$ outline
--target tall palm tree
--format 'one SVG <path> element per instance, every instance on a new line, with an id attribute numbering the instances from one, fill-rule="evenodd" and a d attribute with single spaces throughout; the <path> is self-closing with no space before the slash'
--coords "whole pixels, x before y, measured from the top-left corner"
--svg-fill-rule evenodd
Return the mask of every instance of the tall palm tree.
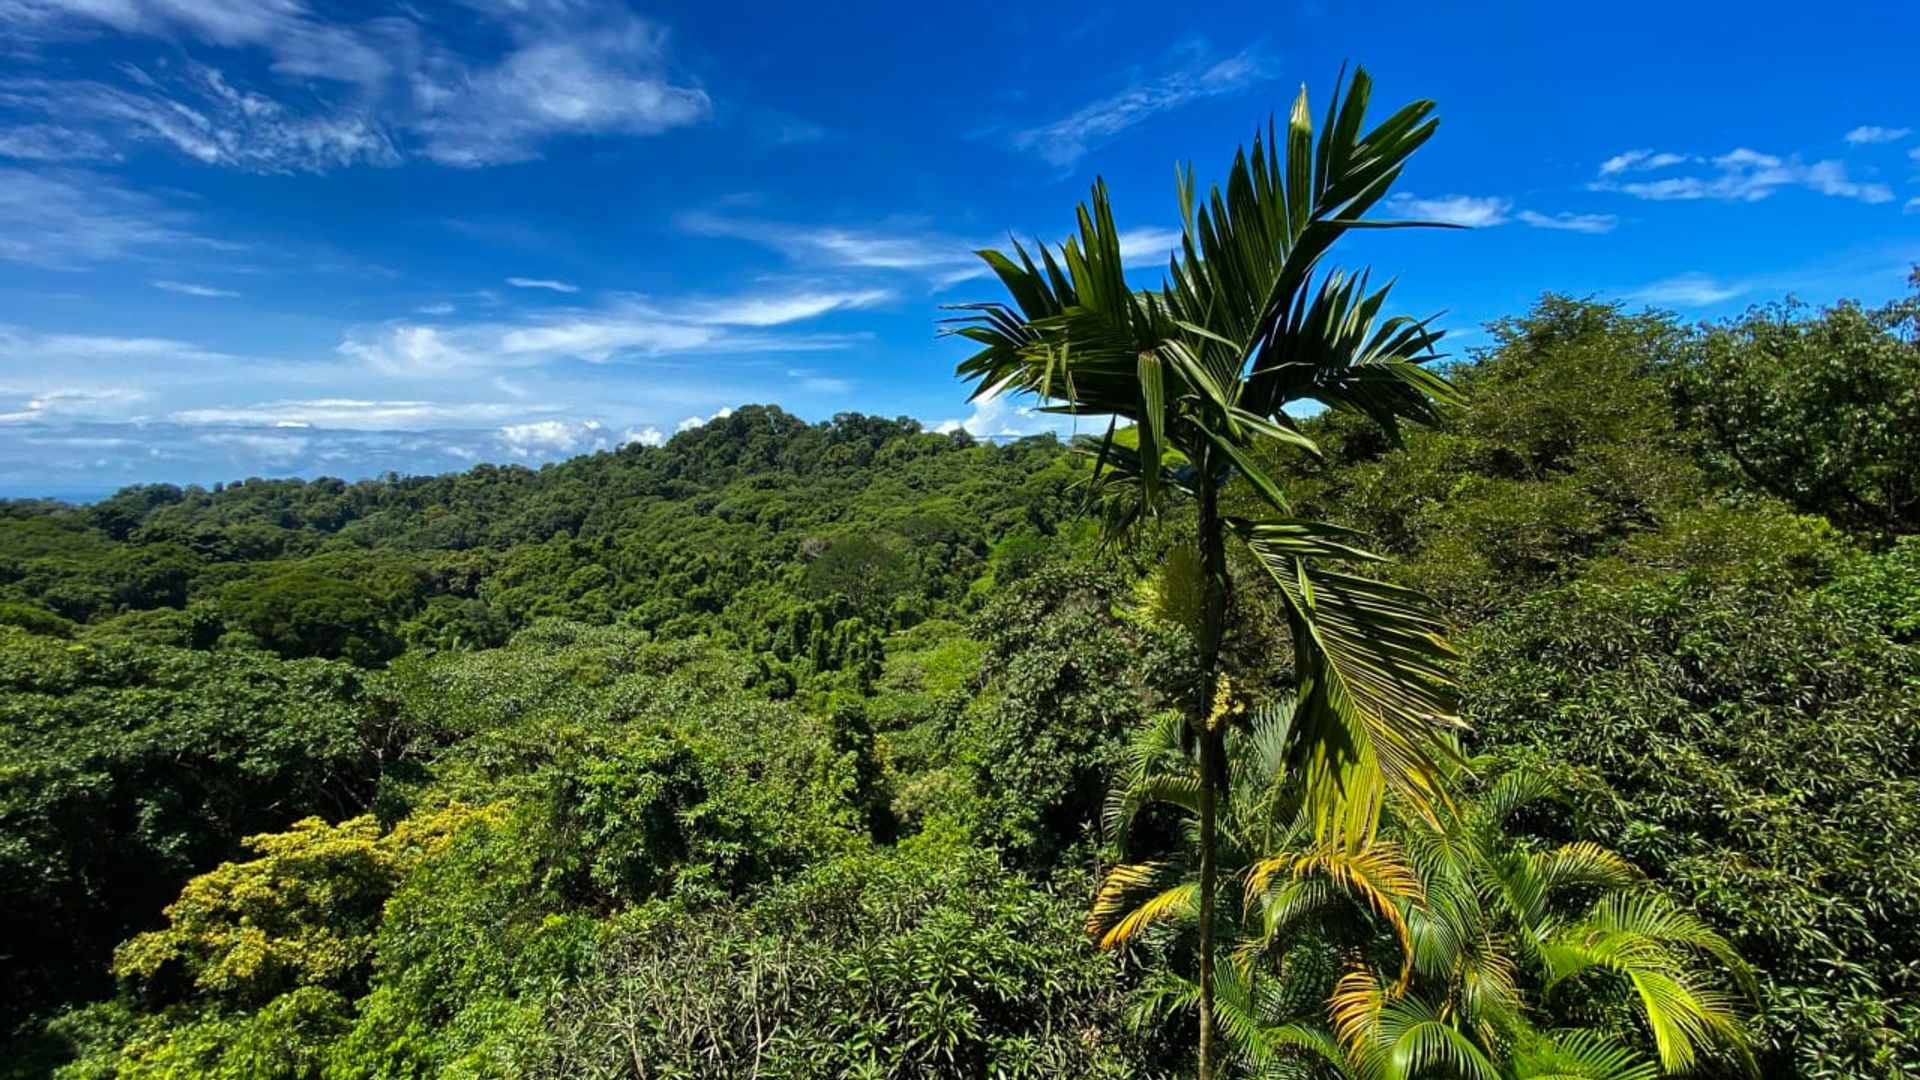
<path id="1" fill-rule="evenodd" d="M 1202 679 L 1186 717 L 1198 754 L 1199 1075 L 1213 1074 L 1213 925 L 1217 908 L 1216 799 L 1226 777 L 1221 657 L 1232 585 L 1227 543 L 1241 545 L 1270 579 L 1291 634 L 1299 717 L 1287 749 L 1325 840 L 1370 834 L 1385 790 L 1400 790 L 1417 802 L 1434 801 L 1456 709 L 1442 629 L 1422 597 L 1341 568 L 1371 558 L 1347 531 L 1292 516 L 1285 494 L 1255 459 L 1261 444 L 1318 452 L 1288 411 L 1301 402 L 1359 412 L 1392 434 L 1402 421 L 1432 422 L 1455 393 L 1444 379 L 1424 368 L 1439 337 L 1424 321 L 1382 315 L 1389 288 L 1371 289 L 1366 276 L 1320 270 L 1325 253 L 1350 229 L 1410 224 L 1366 219 L 1434 129 L 1433 102 L 1417 101 L 1363 130 L 1371 79 L 1357 70 L 1350 85 L 1338 85 L 1317 136 L 1303 87 L 1282 134 L 1269 130 L 1236 156 L 1225 186 L 1199 200 L 1189 168 L 1178 179 L 1184 238 L 1157 289 L 1131 287 L 1104 182 L 1078 210 L 1078 233 L 1059 248 L 980 252 L 1012 300 L 962 305 L 953 330 L 981 346 L 958 370 L 980 397 L 1003 393 L 1034 394 L 1055 411 L 1112 418 L 1090 449 L 1108 526 L 1118 533 L 1182 496 L 1195 515 L 1202 588 L 1197 635 Z M 1237 485 L 1253 492 L 1262 508 L 1257 517 L 1232 516 L 1222 510 L 1222 493 Z"/>
<path id="2" fill-rule="evenodd" d="M 1618 855 L 1589 841 L 1544 845 L 1512 826 L 1517 817 L 1564 792 L 1544 774 L 1480 763 L 1490 780 L 1427 815 L 1391 811 L 1380 835 L 1355 849 L 1317 844 L 1280 750 L 1295 712 L 1282 700 L 1227 737 L 1239 751 L 1223 803 L 1223 862 L 1237 883 L 1234 960 L 1214 973 L 1217 1017 L 1235 1072 L 1251 1076 L 1333 1076 L 1348 1080 L 1412 1080 L 1442 1076 L 1480 1080 L 1647 1080 L 1691 1072 L 1710 1054 L 1753 1068 L 1733 1000 L 1753 988 L 1750 971 L 1723 938 L 1655 889 Z M 1115 866 L 1106 879 L 1087 928 L 1108 948 L 1191 925 L 1197 914 L 1190 866 L 1180 850 L 1163 860 Z M 1167 719 L 1143 730 L 1108 803 L 1108 819 L 1120 841 L 1158 806 L 1191 823 L 1199 769 Z M 1143 1010 L 1150 1016 L 1198 1001 L 1197 983 L 1164 975 Z"/>

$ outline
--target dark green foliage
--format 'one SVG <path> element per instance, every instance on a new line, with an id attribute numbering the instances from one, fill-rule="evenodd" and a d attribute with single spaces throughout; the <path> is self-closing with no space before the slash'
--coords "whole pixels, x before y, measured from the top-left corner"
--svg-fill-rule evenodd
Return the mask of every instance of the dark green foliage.
<path id="1" fill-rule="evenodd" d="M 1816 313 L 1795 301 L 1756 310 L 1731 324 L 1709 329 L 1670 369 L 1675 401 L 1700 431 L 1713 466 L 1749 487 L 1851 529 L 1887 535 L 1920 530 L 1920 386 L 1920 294 L 1873 310 L 1847 302 Z M 1920 270 L 1912 281 L 1920 290 Z"/>
<path id="2" fill-rule="evenodd" d="M 1920 650 L 1888 641 L 1883 627 L 1920 616 L 1920 593 L 1907 550 L 1854 564 L 1823 589 L 1769 561 L 1779 549 L 1762 522 L 1749 522 L 1742 534 L 1752 546 L 1740 562 L 1666 572 L 1650 567 L 1597 567 L 1582 581 L 1535 597 L 1481 629 L 1471 668 L 1473 719 L 1483 744 L 1523 746 L 1543 758 L 1592 766 L 1608 780 L 1620 802 L 1603 804 L 1613 845 L 1701 908 L 1761 972 L 1766 991 L 1764 1075 L 1895 1076 L 1920 1061 L 1920 973 L 1905 959 L 1920 956 L 1920 680 Z"/>
<path id="3" fill-rule="evenodd" d="M 558 1077 L 887 1077 L 1138 1077 L 1141 1046 L 1127 1034 L 1120 1011 L 1125 998 L 1102 958 L 1081 945 L 1076 930 L 1085 882 L 1044 889 L 1004 875 L 983 852 L 935 849 L 845 858 L 825 863 L 745 908 L 691 916 L 661 911 L 638 911 L 615 927 L 578 983 L 551 1002 L 552 1057 L 531 1075 Z M 615 1032 L 659 1052 L 639 1061 Z"/>
<path id="4" fill-rule="evenodd" d="M 1661 315 L 1630 316 L 1609 305 L 1548 295 L 1525 316 L 1497 321 L 1489 328 L 1496 342 L 1456 375 L 1469 403 L 1442 430 L 1407 432 L 1402 449 L 1393 449 L 1343 413 L 1316 418 L 1308 429 L 1329 446 L 1329 461 L 1299 474 L 1303 511 L 1327 514 L 1371 536 L 1400 557 L 1400 578 L 1442 600 L 1461 622 L 1471 622 L 1566 574 L 1584 560 L 1610 551 L 1626 537 L 1654 528 L 1664 512 L 1696 504 L 1706 490 L 1654 372 L 1684 339 L 1672 320 Z"/>
<path id="5" fill-rule="evenodd" d="M 981 837 L 1029 865 L 1054 865 L 1076 844 L 1095 840 L 1105 788 L 1129 735 L 1150 711 L 1184 700 L 1196 679 L 1191 638 L 1125 620 L 1117 607 L 1123 596 L 1119 581 L 1087 569 L 1051 568 L 1007 590 L 981 613 L 972 630 L 986 645 L 980 690 L 947 735 L 951 755 L 972 789 Z"/>
<path id="6" fill-rule="evenodd" d="M 383 763 L 401 753 L 390 707 L 352 667 L 318 661 L 285 664 L 257 654 L 212 654 L 165 648 L 83 645 L 0 626 L 0 956 L 11 976 L 0 987 L 0 1022 L 102 983 L 110 947 L 154 918 L 190 875 L 233 855 L 245 834 L 275 829 L 309 813 L 343 817 L 371 797 Z"/>

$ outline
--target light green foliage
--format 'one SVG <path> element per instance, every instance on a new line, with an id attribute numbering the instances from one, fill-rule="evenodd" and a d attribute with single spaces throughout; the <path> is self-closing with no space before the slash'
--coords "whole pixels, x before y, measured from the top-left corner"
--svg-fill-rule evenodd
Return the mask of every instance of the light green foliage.
<path id="1" fill-rule="evenodd" d="M 971 629 L 986 645 L 979 690 L 943 731 L 946 755 L 971 793 L 972 826 L 981 839 L 1025 864 L 1045 866 L 1058 862 L 1073 846 L 1097 839 L 1098 819 L 1106 781 L 1118 764 L 1125 737 L 1148 712 L 1190 697 L 1196 677 L 1191 636 L 1125 620 L 1117 607 L 1127 596 L 1118 581 L 1089 570 L 1053 567 L 1009 590 L 984 610 Z"/>
<path id="2" fill-rule="evenodd" d="M 402 827 L 384 837 L 372 817 L 358 817 L 332 827 L 316 817 L 296 822 L 290 832 L 249 837 L 245 845 L 257 858 L 226 863 L 190 881 L 165 912 L 169 927 L 136 935 L 115 950 L 114 974 L 163 998 L 173 991 L 241 1006 L 259 1006 L 286 991 L 307 985 L 349 990 L 365 976 L 385 901 L 412 866 L 446 844 L 447 838 L 475 816 L 471 810 L 455 807 L 401 823 Z"/>

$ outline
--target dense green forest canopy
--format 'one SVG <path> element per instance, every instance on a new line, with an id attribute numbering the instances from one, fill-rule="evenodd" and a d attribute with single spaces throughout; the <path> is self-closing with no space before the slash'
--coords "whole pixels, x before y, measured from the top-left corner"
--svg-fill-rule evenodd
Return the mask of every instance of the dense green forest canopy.
<path id="1" fill-rule="evenodd" d="M 996 445 L 857 414 L 811 425 L 769 406 L 744 408 L 656 447 L 632 446 L 538 469 L 485 466 L 447 476 L 135 487 L 94 505 L 0 503 L 0 1011 L 7 1075 L 81 1077 L 1174 1076 L 1192 1056 L 1175 973 L 1193 958 L 1179 926 L 1145 919 L 1120 951 L 1097 950 L 1083 928 L 1102 877 L 1180 836 L 1179 815 L 1149 808 L 1123 822 L 1105 810 L 1141 776 L 1142 741 L 1177 781 L 1182 757 L 1150 736 L 1194 677 L 1190 537 L 1176 514 L 1117 548 L 1083 514 L 1088 462 L 1049 436 Z M 1618 893 L 1658 895 L 1671 949 L 1685 916 L 1752 970 L 1714 962 L 1763 1076 L 1906 1076 L 1920 1067 L 1920 298 L 1877 307 L 1774 305 L 1717 326 L 1549 295 L 1451 368 L 1467 404 L 1397 442 L 1340 410 L 1302 419 L 1326 455 L 1271 460 L 1302 513 L 1352 526 L 1396 559 L 1386 572 L 1436 598 L 1456 631 L 1474 777 L 1455 812 L 1485 826 L 1473 859 L 1419 861 L 1413 889 L 1436 898 L 1461 879 L 1558 880 L 1590 849 L 1584 886 L 1535 911 L 1449 909 L 1516 950 L 1506 970 L 1523 1032 L 1500 1076 L 1565 1060 L 1603 1037 L 1652 1061 L 1658 1033 L 1622 986 L 1570 961 L 1556 926 L 1625 933 Z M 1363 1076 L 1363 1048 L 1323 1007 L 1340 958 L 1363 954 L 1389 984 L 1399 965 L 1392 883 L 1377 881 L 1383 902 L 1335 898 L 1247 945 L 1235 1075 Z M 1262 604 L 1236 602 L 1226 646 L 1242 670 L 1280 674 L 1292 661 Z M 1527 777 L 1526 808 L 1493 814 L 1504 777 Z M 1448 1001 L 1437 959 L 1404 1000 Z M 1417 854 L 1423 826 L 1401 814 L 1382 831 Z M 1704 1054 L 1695 1075 L 1737 1075 L 1737 1054 Z"/>

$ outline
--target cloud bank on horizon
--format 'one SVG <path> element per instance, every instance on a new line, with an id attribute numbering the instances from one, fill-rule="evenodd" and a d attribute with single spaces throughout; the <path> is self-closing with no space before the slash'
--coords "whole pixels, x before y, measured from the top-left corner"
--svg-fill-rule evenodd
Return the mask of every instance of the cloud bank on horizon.
<path id="1" fill-rule="evenodd" d="M 935 336 L 941 304 L 995 295 L 976 250 L 1015 237 L 1057 241 L 1096 174 L 1113 186 L 1136 279 L 1151 284 L 1180 240 L 1170 165 L 1191 161 L 1203 183 L 1303 84 L 1324 95 L 1344 55 L 1362 55 L 1378 78 L 1377 110 L 1423 94 L 1438 98 L 1444 125 L 1384 210 L 1466 231 L 1365 236 L 1343 257 L 1400 275 L 1402 304 L 1461 328 L 1516 310 L 1547 288 L 1714 316 L 1791 291 L 1814 300 L 1892 295 L 1920 254 L 1920 140 L 1898 43 L 1846 37 L 1849 94 L 1813 99 L 1790 90 L 1840 55 L 1811 47 L 1840 31 L 1782 3 L 1746 55 L 1687 55 L 1629 32 L 1631 11 L 1581 29 L 1581 48 L 1651 74 L 1633 85 L 1539 56 L 1547 26 L 1489 34 L 1412 5 L 1392 5 L 1406 43 L 1378 41 L 1377 19 L 1231 2 L 1190 14 L 1180 34 L 1144 42 L 1121 16 L 1058 26 L 1012 8 L 992 50 L 956 49 L 946 20 L 874 3 L 811 12 L 643 7 L 616 0 L 501 0 L 338 7 L 299 0 L 0 0 L 0 496 L 99 496 L 125 483 L 441 471 L 484 461 L 535 464 L 634 442 L 653 445 L 744 402 L 773 402 L 814 420 L 851 410 L 918 417 L 930 428 L 1001 438 L 1067 429 L 1022 401 L 967 402 L 950 372 L 963 347 Z M 1710 33 L 1714 14 L 1668 15 L 1670 34 Z M 1783 76 L 1758 88 L 1740 76 L 1764 62 Z"/>

